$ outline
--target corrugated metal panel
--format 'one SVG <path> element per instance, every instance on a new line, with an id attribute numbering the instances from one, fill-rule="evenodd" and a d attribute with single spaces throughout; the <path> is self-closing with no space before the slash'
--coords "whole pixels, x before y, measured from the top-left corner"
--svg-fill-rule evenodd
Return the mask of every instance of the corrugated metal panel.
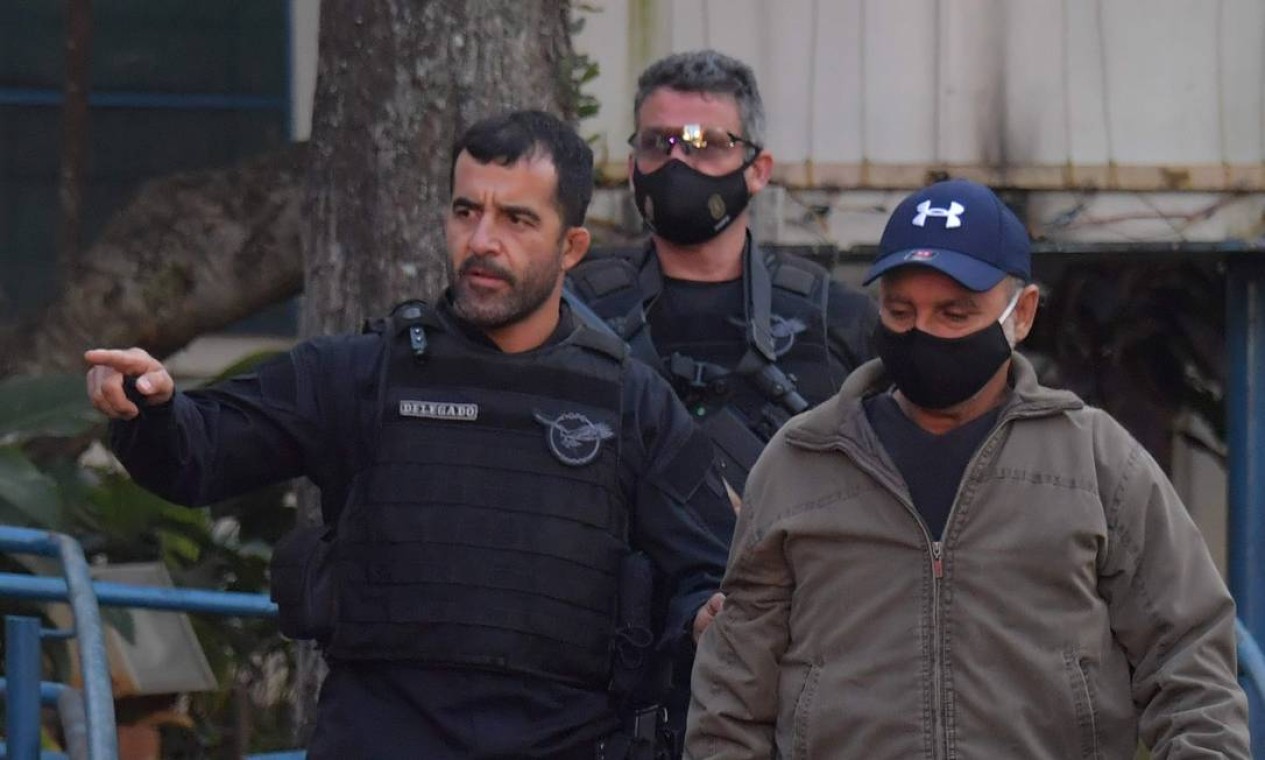
<path id="1" fill-rule="evenodd" d="M 613 172 L 622 173 L 636 74 L 646 63 L 667 52 L 711 46 L 749 62 L 757 72 L 770 116 L 768 144 L 778 161 L 780 179 L 792 186 L 907 187 L 925 183 L 928 172 L 942 169 L 1003 185 L 1041 189 L 1085 187 L 1124 189 L 1265 189 L 1265 3 L 1260 0 L 779 0 L 603 0 L 577 41 L 603 68 L 594 90 L 603 110 L 585 129 L 597 133 Z"/>

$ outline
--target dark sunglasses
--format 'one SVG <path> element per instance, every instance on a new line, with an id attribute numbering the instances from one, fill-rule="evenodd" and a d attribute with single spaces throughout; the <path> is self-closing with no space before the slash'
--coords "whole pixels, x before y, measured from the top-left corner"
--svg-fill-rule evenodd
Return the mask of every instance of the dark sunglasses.
<path id="1" fill-rule="evenodd" d="M 646 128 L 632 134 L 627 140 L 638 158 L 667 158 L 677 144 L 681 145 L 686 156 L 697 155 L 701 158 L 719 158 L 729 154 L 735 148 L 742 146 L 750 159 L 760 152 L 762 147 L 751 141 L 720 128 L 703 126 L 698 124 L 687 124 L 677 128 Z"/>

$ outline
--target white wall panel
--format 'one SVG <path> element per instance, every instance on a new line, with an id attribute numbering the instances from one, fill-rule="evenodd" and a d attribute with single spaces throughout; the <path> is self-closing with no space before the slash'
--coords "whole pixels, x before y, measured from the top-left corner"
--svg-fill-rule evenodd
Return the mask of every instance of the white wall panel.
<path id="1" fill-rule="evenodd" d="M 1103 0 L 1101 18 L 1105 47 L 1108 119 L 1111 126 L 1112 157 L 1116 163 L 1203 163 L 1220 161 L 1217 108 L 1218 75 L 1216 61 L 1217 2 L 1165 2 L 1163 12 L 1157 12 L 1155 0 Z"/>
<path id="2" fill-rule="evenodd" d="M 933 74 L 938 86 L 937 112 L 934 116 L 936 133 L 938 160 L 954 164 L 977 163 L 991 166 L 1001 163 L 1005 134 L 1003 74 L 1006 70 L 1004 37 L 1006 17 L 1006 0 L 942 0 L 937 5 L 939 16 L 936 29 L 938 58 Z"/>
<path id="3" fill-rule="evenodd" d="M 934 0 L 872 0 L 863 4 L 864 20 L 864 46 L 865 158 L 872 162 L 895 163 L 938 162 L 935 117 L 937 102 L 937 82 L 935 74 L 938 60 L 936 25 L 938 3 Z"/>
<path id="4" fill-rule="evenodd" d="M 766 109 L 768 146 L 774 156 L 804 157 L 813 155 L 812 135 L 815 111 L 818 107 L 814 78 L 819 75 L 814 58 L 814 47 L 818 39 L 813 22 L 815 0 L 783 0 L 775 4 L 765 4 L 754 25 L 762 30 L 767 54 L 761 57 L 761 70 L 758 74 Z M 770 77 L 774 78 L 778 85 L 764 90 Z"/>
<path id="5" fill-rule="evenodd" d="M 815 161 L 859 163 L 864 156 L 865 145 L 863 86 L 864 59 L 863 0 L 818 0 L 814 4 L 815 21 L 813 31 L 814 66 L 813 89 L 806 123 L 812 126 L 810 150 L 805 154 Z"/>
<path id="6" fill-rule="evenodd" d="M 1004 5 L 1006 17 L 1004 47 L 1003 88 L 1005 133 L 1003 139 L 1005 158 L 1016 164 L 1044 164 L 1055 165 L 1067 162 L 1071 140 L 1067 93 L 1068 83 L 1065 55 L 1066 32 L 1064 3 L 1053 0 L 1012 0 Z"/>
<path id="7" fill-rule="evenodd" d="M 1223 159 L 1232 163 L 1265 162 L 1265 0 L 1220 0 L 1220 46 L 1221 86 L 1218 96 L 1224 142 Z"/>
<path id="8" fill-rule="evenodd" d="M 805 184 L 842 177 L 880 186 L 915 183 L 933 168 L 976 173 L 982 179 L 1038 188 L 1088 185 L 1125 189 L 1211 189 L 1265 185 L 1265 0 L 739 0 L 600 0 L 601 9 L 576 44 L 602 60 L 603 72 L 594 89 L 604 108 L 593 124 L 597 131 L 627 132 L 635 71 L 663 52 L 712 47 L 746 60 L 756 70 L 769 114 L 769 144 L 788 180 Z"/>

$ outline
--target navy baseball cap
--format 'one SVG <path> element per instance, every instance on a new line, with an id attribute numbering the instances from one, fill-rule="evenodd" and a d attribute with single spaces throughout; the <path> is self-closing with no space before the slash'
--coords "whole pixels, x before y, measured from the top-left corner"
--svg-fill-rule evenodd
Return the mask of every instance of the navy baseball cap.
<path id="1" fill-rule="evenodd" d="M 1031 250 L 1026 228 L 1014 213 L 986 186 L 967 180 L 956 179 L 936 183 L 911 194 L 900 203 L 887 222 L 879 246 L 880 250 L 864 281 L 866 285 L 888 272 L 902 266 L 925 266 L 939 270 L 972 291 L 981 292 L 991 289 L 1007 275 L 1013 275 L 1027 281 L 1031 279 Z"/>

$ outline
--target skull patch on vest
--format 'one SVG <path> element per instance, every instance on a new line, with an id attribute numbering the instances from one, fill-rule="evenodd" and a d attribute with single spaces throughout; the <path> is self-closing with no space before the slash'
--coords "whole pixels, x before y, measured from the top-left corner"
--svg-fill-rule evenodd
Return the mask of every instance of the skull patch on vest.
<path id="1" fill-rule="evenodd" d="M 534 418 L 546 427 L 546 439 L 550 450 L 559 461 L 568 466 L 584 466 L 595 460 L 599 454 L 602 441 L 612 438 L 614 433 L 608 424 L 590 421 L 586 416 L 577 412 L 564 412 L 553 418 L 539 411 L 534 411 Z"/>

